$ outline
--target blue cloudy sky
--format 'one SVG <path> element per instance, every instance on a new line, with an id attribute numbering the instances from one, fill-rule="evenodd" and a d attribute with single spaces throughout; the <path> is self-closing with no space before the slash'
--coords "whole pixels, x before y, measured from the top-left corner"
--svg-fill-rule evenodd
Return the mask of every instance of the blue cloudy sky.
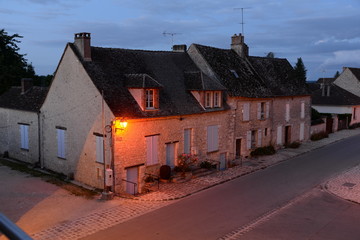
<path id="1" fill-rule="evenodd" d="M 0 0 L 0 29 L 3 28 L 10 34 L 18 33 L 24 37 L 19 45 L 22 53 L 26 53 L 28 61 L 32 63 L 38 75 L 53 74 L 67 42 L 72 42 L 74 32 L 91 32 L 93 46 L 155 50 L 171 50 L 172 35 L 163 35 L 164 30 L 168 33 L 176 33 L 173 37 L 174 44 L 188 44 L 195 43 L 222 48 L 230 48 L 230 37 L 235 33 L 241 33 L 241 8 L 245 8 L 244 13 L 244 35 L 252 56 L 264 56 L 269 52 L 274 52 L 276 57 L 287 58 L 293 66 L 301 56 L 308 71 L 308 80 L 314 80 L 320 77 L 331 77 L 344 66 L 353 67 L 360 67 L 360 0 L 214 0 L 105 0 L 101 1 L 91 0 Z"/>

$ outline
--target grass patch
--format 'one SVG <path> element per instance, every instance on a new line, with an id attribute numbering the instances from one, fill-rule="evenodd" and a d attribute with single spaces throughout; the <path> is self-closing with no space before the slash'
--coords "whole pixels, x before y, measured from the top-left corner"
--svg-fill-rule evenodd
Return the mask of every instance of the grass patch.
<path id="1" fill-rule="evenodd" d="M 20 163 L 3 159 L 0 158 L 0 166 L 6 166 L 13 170 L 28 174 L 35 177 L 39 177 L 43 180 L 49 183 L 53 184 L 62 188 L 68 191 L 72 194 L 76 196 L 79 196 L 84 197 L 87 199 L 93 199 L 98 193 L 98 192 L 84 188 L 67 181 L 65 176 L 61 174 L 53 173 L 49 174 L 39 171 L 35 169 L 31 168 L 31 166 L 24 163 Z"/>

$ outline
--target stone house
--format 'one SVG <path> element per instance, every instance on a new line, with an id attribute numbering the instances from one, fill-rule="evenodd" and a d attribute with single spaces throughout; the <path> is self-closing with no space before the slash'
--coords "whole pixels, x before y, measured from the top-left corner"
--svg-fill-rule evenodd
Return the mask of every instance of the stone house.
<path id="1" fill-rule="evenodd" d="M 202 73 L 191 60 L 187 53 L 185 46 L 179 46 L 170 52 L 103 48 L 90 46 L 90 33 L 75 34 L 75 42 L 67 44 L 58 66 L 47 97 L 41 109 L 42 136 L 43 140 L 42 154 L 45 168 L 68 175 L 77 181 L 99 188 L 104 187 L 104 176 L 109 168 L 113 170 L 113 190 L 118 193 L 125 191 L 131 193 L 140 192 L 146 174 L 157 174 L 161 165 L 177 166 L 177 155 L 182 153 L 195 154 L 202 160 L 211 159 L 225 163 L 231 141 L 227 136 L 231 133 L 229 126 L 229 107 L 225 100 L 224 87 L 216 81 Z M 209 93 L 212 97 L 210 105 L 204 98 Z M 125 122 L 127 123 L 126 128 L 117 127 Z"/>
<path id="2" fill-rule="evenodd" d="M 0 153 L 5 153 L 10 157 L 32 164 L 36 164 L 40 165 L 41 152 L 40 151 L 40 139 L 39 134 L 40 124 L 39 120 L 40 114 L 40 108 L 46 96 L 48 88 L 43 87 L 33 86 L 33 82 L 32 79 L 22 79 L 20 87 L 16 86 L 12 87 L 0 96 Z"/>
<path id="3" fill-rule="evenodd" d="M 298 81 L 293 76 L 293 69 L 289 62 L 285 59 L 260 57 L 249 56 L 249 50 L 242 35 L 236 35 L 232 36 L 231 49 L 222 49 L 196 44 L 192 44 L 189 48 L 188 52 L 190 56 L 200 69 L 206 74 L 216 80 L 227 88 L 227 102 L 234 117 L 234 135 L 233 148 L 236 156 L 243 155 L 247 156 L 254 148 L 271 145 L 280 147 L 291 142 L 308 140 L 310 131 L 310 106 L 311 102 L 309 93 L 306 84 Z"/>

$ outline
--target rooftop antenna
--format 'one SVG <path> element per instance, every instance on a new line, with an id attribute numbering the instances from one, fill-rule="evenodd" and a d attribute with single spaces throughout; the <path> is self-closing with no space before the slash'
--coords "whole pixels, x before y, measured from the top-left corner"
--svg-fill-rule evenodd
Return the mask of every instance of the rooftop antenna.
<path id="1" fill-rule="evenodd" d="M 180 33 L 175 33 L 163 31 L 165 32 L 162 33 L 165 38 L 168 34 L 169 36 L 170 34 L 172 42 L 172 47 L 174 44 L 174 35 L 182 34 Z"/>
<path id="2" fill-rule="evenodd" d="M 242 34 L 244 37 L 244 23 L 245 25 L 243 18 L 244 13 L 243 15 L 244 8 L 245 9 L 250 9 L 250 7 L 247 7 L 243 8 L 234 8 L 234 10 L 241 10 L 241 23 L 240 23 L 242 26 Z"/>

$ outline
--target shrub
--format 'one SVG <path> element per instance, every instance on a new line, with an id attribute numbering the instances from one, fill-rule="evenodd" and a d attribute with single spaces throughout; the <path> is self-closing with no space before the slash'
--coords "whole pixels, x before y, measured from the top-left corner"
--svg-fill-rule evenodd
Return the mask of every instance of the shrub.
<path id="1" fill-rule="evenodd" d="M 271 145 L 269 146 L 261 147 L 257 148 L 250 153 L 251 156 L 257 156 L 268 155 L 272 155 L 276 153 L 276 152 L 275 148 Z"/>
<path id="2" fill-rule="evenodd" d="M 301 143 L 296 141 L 285 145 L 286 148 L 299 148 L 301 144 Z"/>
<path id="3" fill-rule="evenodd" d="M 328 133 L 324 131 L 321 132 L 312 134 L 310 138 L 312 141 L 316 141 L 321 140 L 321 139 L 326 138 L 328 137 Z"/>
<path id="4" fill-rule="evenodd" d="M 202 161 L 200 164 L 200 166 L 201 168 L 210 169 L 216 168 L 216 165 L 213 165 L 211 162 L 207 161 Z"/>
<path id="5" fill-rule="evenodd" d="M 360 127 L 360 123 L 356 123 L 351 125 L 350 124 L 349 129 L 353 129 L 358 128 Z"/>
<path id="6" fill-rule="evenodd" d="M 187 154 L 183 153 L 185 154 L 180 154 L 177 159 L 177 166 L 179 170 L 180 171 L 184 172 L 192 170 L 191 169 L 191 167 L 195 166 L 198 160 L 198 158 L 196 155 L 192 154 Z"/>

